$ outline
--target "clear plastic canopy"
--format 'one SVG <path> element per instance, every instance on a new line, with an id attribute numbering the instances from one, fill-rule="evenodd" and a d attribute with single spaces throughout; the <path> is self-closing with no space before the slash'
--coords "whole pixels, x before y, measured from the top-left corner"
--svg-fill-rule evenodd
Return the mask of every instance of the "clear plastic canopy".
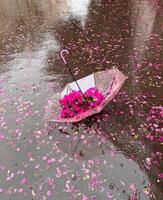
<path id="1" fill-rule="evenodd" d="M 59 100 L 64 97 L 64 95 L 68 94 L 73 90 L 78 91 L 79 89 L 75 82 L 70 83 L 66 85 L 62 92 L 53 96 L 48 100 L 48 104 L 46 108 L 45 117 L 46 120 L 50 122 L 50 121 L 59 122 L 77 122 L 81 120 L 97 113 L 101 112 L 102 110 L 108 103 L 110 101 L 116 96 L 126 79 L 127 77 L 122 74 L 118 69 L 114 68 L 115 69 L 109 69 L 105 71 L 103 71 L 97 72 L 78 80 L 77 81 L 82 91 L 83 92 L 92 87 L 96 88 L 104 95 L 105 99 L 103 103 L 94 108 L 89 109 L 86 111 L 71 118 L 62 118 L 60 117 L 61 109 L 62 109 L 59 103 Z"/>

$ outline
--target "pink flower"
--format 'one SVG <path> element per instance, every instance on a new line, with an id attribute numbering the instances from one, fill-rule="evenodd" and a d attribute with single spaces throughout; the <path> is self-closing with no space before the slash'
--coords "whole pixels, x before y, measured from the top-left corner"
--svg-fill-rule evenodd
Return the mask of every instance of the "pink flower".
<path id="1" fill-rule="evenodd" d="M 163 136 L 160 136 L 159 140 L 162 142 L 163 142 Z"/>
<path id="2" fill-rule="evenodd" d="M 82 198 L 82 200 L 88 200 L 87 196 L 84 195 Z"/>
<path id="3" fill-rule="evenodd" d="M 73 117 L 86 111 L 89 109 L 93 108 L 99 105 L 104 101 L 104 97 L 102 93 L 100 93 L 97 89 L 93 87 L 94 88 L 89 88 L 84 94 L 84 98 L 83 95 L 80 91 L 73 91 L 69 94 L 64 96 L 63 98 L 59 100 L 59 102 L 62 108 L 61 113 L 61 118 L 66 118 Z"/>
<path id="4" fill-rule="evenodd" d="M 161 173 L 157 176 L 159 176 L 159 178 L 163 179 L 163 173 Z"/>
<path id="5" fill-rule="evenodd" d="M 21 181 L 21 185 L 23 185 L 27 183 L 27 179 L 23 178 Z"/>

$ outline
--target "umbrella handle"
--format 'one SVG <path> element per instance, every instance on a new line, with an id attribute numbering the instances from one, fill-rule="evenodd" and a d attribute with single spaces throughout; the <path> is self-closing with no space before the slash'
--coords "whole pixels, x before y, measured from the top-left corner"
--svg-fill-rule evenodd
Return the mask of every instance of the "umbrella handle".
<path id="1" fill-rule="evenodd" d="M 64 55 L 64 51 L 66 54 L 69 54 L 68 50 L 64 49 L 62 51 L 61 49 L 60 55 L 64 63 L 64 64 L 68 64 L 67 63 L 65 59 L 63 53 Z"/>

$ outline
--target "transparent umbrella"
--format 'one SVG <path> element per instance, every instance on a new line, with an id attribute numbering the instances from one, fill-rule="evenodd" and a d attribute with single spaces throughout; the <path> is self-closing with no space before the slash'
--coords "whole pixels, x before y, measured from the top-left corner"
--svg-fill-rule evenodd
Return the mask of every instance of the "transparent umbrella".
<path id="1" fill-rule="evenodd" d="M 102 111 L 103 109 L 108 103 L 110 101 L 116 96 L 126 79 L 127 77 L 120 72 L 117 68 L 109 69 L 104 71 L 100 71 L 89 75 L 81 79 L 77 80 L 75 78 L 71 70 L 63 56 L 63 52 L 68 53 L 68 51 L 66 50 L 62 50 L 60 54 L 65 64 L 69 70 L 72 76 L 74 81 L 72 83 L 68 83 L 62 91 L 61 93 L 56 94 L 49 99 L 47 107 L 46 106 L 45 119 L 49 122 L 71 122 L 71 123 L 80 121 L 90 116 L 98 113 Z M 61 118 L 60 114 L 62 109 L 59 103 L 59 100 L 65 96 L 73 91 L 78 91 L 80 90 L 84 98 L 85 98 L 84 93 L 86 91 L 90 88 L 92 88 L 93 87 L 95 88 L 103 94 L 105 98 L 103 102 L 99 105 L 75 116 L 70 118 Z"/>

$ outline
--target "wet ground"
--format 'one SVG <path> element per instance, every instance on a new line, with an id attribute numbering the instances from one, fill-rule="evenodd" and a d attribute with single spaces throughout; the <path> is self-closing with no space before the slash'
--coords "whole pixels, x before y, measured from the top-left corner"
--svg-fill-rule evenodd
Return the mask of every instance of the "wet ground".
<path id="1" fill-rule="evenodd" d="M 121 200 L 155 200 L 162 200 L 163 176 L 162 154 L 163 146 L 163 136 L 161 128 L 161 122 L 163 109 L 161 105 L 162 64 L 163 58 L 161 54 L 163 41 L 163 16 L 161 12 L 163 6 L 161 1 L 143 0 L 128 1 L 95 0 L 35 0 L 31 1 L 25 0 L 0 0 L 0 7 L 0 200 L 55 200 L 106 200 L 110 199 Z M 67 59 L 76 77 L 80 78 L 93 72 L 114 67 L 118 67 L 128 78 L 117 97 L 105 108 L 103 112 L 79 123 L 69 125 L 63 124 L 55 128 L 53 123 L 47 130 L 44 118 L 44 108 L 49 97 L 61 90 L 66 83 L 73 81 L 58 54 L 62 48 L 66 48 L 70 53 Z"/>

